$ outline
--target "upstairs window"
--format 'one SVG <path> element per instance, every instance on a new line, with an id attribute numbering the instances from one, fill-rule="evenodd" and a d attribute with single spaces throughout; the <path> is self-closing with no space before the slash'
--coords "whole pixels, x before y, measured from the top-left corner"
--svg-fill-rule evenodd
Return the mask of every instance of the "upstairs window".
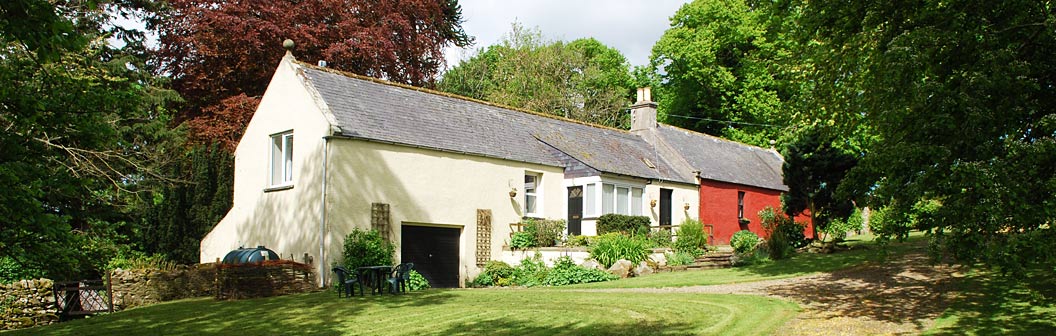
<path id="1" fill-rule="evenodd" d="M 539 217 L 538 200 L 539 202 L 538 193 L 538 186 L 541 176 L 537 174 L 525 174 L 524 181 L 524 216 L 529 217 Z"/>
<path id="2" fill-rule="evenodd" d="M 292 131 L 271 135 L 270 179 L 270 186 L 278 186 L 291 185 L 293 181 L 293 135 Z"/>

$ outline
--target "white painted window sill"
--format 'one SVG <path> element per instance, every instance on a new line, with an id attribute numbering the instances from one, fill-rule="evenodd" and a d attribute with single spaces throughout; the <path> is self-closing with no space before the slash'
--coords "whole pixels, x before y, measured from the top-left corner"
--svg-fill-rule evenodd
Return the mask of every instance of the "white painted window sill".
<path id="1" fill-rule="evenodd" d="M 275 192 L 280 191 L 292 189 L 294 188 L 294 184 L 289 184 L 287 185 L 279 185 L 266 188 L 264 190 L 265 193 L 271 192 Z"/>

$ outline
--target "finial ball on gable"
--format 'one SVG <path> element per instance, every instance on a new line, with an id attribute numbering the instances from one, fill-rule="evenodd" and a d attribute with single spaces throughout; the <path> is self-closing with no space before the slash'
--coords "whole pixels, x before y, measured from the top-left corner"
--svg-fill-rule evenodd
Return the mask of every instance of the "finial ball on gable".
<path id="1" fill-rule="evenodd" d="M 287 50 L 291 50 L 294 48 L 295 44 L 293 40 L 289 39 L 285 39 L 283 42 L 283 47 Z"/>

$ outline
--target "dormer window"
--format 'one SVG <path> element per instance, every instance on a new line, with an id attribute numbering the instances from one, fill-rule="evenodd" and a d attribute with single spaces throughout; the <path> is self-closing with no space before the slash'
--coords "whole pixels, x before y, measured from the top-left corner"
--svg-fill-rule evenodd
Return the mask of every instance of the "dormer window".
<path id="1" fill-rule="evenodd" d="M 292 185 L 293 181 L 293 131 L 288 131 L 282 133 L 271 135 L 270 177 L 269 182 L 271 187 Z"/>

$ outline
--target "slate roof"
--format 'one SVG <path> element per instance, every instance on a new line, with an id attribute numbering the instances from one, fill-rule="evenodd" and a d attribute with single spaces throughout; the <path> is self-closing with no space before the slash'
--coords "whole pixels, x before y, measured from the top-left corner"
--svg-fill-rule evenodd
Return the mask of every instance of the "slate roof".
<path id="1" fill-rule="evenodd" d="M 629 132 L 524 112 L 467 99 L 360 77 L 305 65 L 302 69 L 306 82 L 314 88 L 335 118 L 341 136 L 449 151 L 559 167 L 565 166 L 560 159 L 551 154 L 546 145 L 555 148 L 599 171 L 635 177 L 690 183 L 697 183 L 688 172 L 678 172 L 643 139 Z"/>
<path id="2" fill-rule="evenodd" d="M 782 157 L 774 151 L 731 141 L 667 125 L 661 124 L 657 130 L 661 139 L 680 153 L 691 166 L 700 171 L 701 178 L 711 180 L 752 186 L 781 191 L 789 190 L 783 183 L 781 169 L 783 161 Z"/>

